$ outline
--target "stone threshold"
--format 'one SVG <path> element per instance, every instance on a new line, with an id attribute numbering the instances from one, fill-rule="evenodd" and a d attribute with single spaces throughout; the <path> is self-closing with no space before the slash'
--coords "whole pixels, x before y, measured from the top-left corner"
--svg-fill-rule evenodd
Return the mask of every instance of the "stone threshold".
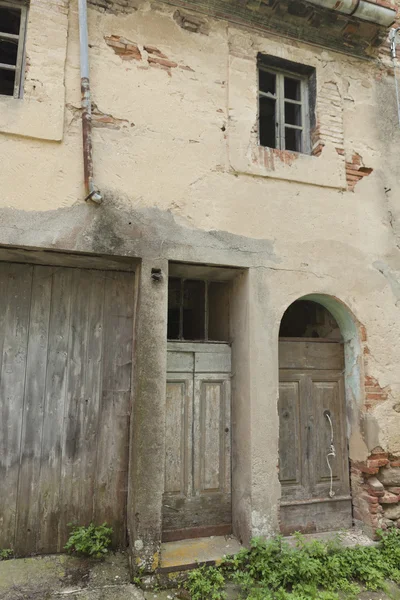
<path id="1" fill-rule="evenodd" d="M 227 555 L 236 554 L 242 547 L 236 538 L 232 536 L 213 536 L 207 537 L 170 542 L 163 543 L 161 547 L 161 559 L 159 571 L 162 573 L 187 570 L 195 568 L 200 564 L 218 564 Z"/>

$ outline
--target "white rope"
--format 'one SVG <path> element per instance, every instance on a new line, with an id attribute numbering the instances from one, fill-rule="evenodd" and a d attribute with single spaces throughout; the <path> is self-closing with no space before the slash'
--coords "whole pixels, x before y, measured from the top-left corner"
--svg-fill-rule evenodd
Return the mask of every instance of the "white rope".
<path id="1" fill-rule="evenodd" d="M 332 498 L 335 496 L 335 492 L 333 490 L 333 473 L 332 468 L 330 462 L 330 457 L 335 458 L 336 456 L 336 452 L 334 444 L 334 439 L 333 426 L 332 421 L 328 412 L 325 412 L 325 415 L 329 422 L 331 430 L 331 441 L 329 451 L 326 456 L 326 459 L 330 473 L 330 486 L 329 497 Z"/>

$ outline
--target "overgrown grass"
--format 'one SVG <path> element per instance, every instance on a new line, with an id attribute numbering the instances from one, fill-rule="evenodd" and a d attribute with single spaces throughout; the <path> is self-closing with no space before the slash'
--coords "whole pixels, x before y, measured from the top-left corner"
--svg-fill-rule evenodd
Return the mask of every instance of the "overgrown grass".
<path id="1" fill-rule="evenodd" d="M 359 546 L 348 548 L 343 546 L 338 535 L 333 541 L 324 542 L 320 541 L 306 542 L 300 534 L 295 534 L 296 546 L 292 547 L 281 537 L 276 537 L 270 540 L 254 539 L 249 550 L 244 549 L 234 556 L 227 558 L 220 567 L 202 567 L 191 572 L 185 585 L 193 600 L 221 600 L 225 598 L 224 587 L 227 582 L 232 582 L 238 585 L 241 591 L 241 598 L 248 600 L 338 600 L 355 598 L 362 589 L 371 590 L 381 590 L 390 595 L 387 585 L 388 580 L 400 584 L 400 529 L 392 528 L 387 533 L 379 532 L 380 540 L 377 546 L 363 547 Z"/>

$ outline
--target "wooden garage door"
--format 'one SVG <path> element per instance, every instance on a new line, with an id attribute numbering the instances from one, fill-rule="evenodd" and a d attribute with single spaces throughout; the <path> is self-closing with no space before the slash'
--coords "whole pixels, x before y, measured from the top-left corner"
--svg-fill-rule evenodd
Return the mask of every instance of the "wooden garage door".
<path id="1" fill-rule="evenodd" d="M 0 548 L 13 548 L 19 554 L 61 551 L 68 536 L 68 522 L 83 524 L 108 522 L 114 529 L 114 541 L 118 546 L 125 543 L 125 524 L 132 352 L 134 282 L 132 273 L 0 263 Z"/>

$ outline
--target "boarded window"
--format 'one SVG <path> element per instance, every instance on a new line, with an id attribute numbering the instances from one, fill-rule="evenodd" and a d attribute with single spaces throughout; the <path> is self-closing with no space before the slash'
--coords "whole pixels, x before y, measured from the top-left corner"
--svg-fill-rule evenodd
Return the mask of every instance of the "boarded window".
<path id="1" fill-rule="evenodd" d="M 6 3 L 0 2 L 0 94 L 10 96 L 17 98 L 21 97 L 22 77 L 24 54 L 24 47 L 27 7 L 17 3 Z"/>

